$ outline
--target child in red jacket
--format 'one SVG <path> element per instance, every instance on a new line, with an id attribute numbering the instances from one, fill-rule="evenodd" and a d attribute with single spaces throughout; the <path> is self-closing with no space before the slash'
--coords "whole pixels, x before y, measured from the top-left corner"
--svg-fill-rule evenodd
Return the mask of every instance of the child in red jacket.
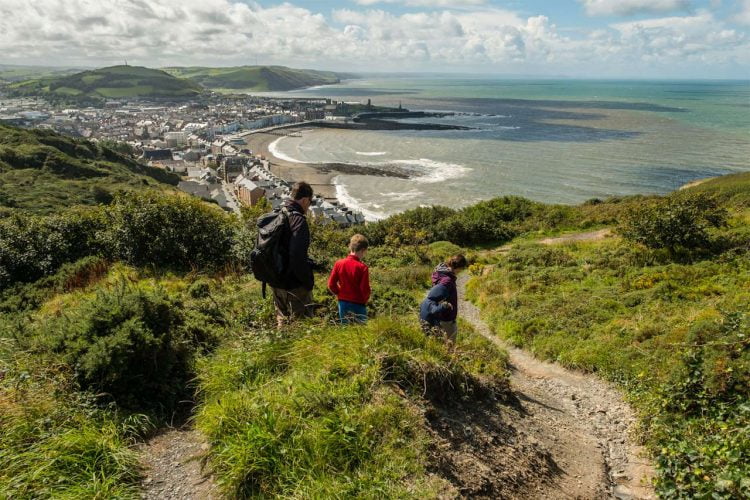
<path id="1" fill-rule="evenodd" d="M 328 288 L 338 299 L 338 307 L 341 324 L 347 324 L 352 320 L 359 323 L 366 322 L 367 316 L 366 305 L 369 299 L 371 291 L 369 281 L 369 269 L 362 261 L 368 249 L 368 240 L 363 235 L 357 234 L 351 238 L 349 246 L 350 253 L 346 258 L 336 261 L 328 281 Z"/>

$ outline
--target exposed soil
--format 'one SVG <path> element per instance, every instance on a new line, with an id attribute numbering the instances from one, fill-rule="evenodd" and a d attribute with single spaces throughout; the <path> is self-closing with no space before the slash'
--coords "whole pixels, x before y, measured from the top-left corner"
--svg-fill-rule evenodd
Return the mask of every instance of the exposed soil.
<path id="1" fill-rule="evenodd" d="M 545 446 L 528 433 L 519 430 L 519 422 L 525 418 L 524 411 L 518 401 L 504 402 L 490 400 L 469 402 L 445 406 L 441 405 L 431 408 L 425 416 L 435 444 L 431 450 L 432 472 L 451 483 L 452 489 L 441 493 L 441 498 L 517 499 L 536 498 L 562 473 Z"/>
<path id="2" fill-rule="evenodd" d="M 558 237 L 541 239 L 537 242 L 544 245 L 551 245 L 576 242 L 589 241 L 600 241 L 612 235 L 612 231 L 610 228 L 607 228 L 595 231 L 565 235 Z"/>
<path id="3" fill-rule="evenodd" d="M 512 498 L 575 498 L 586 499 L 607 498 L 630 499 L 655 497 L 651 484 L 653 468 L 645 457 L 645 450 L 633 442 L 630 435 L 636 420 L 633 412 L 617 389 L 593 375 L 572 372 L 558 365 L 537 360 L 525 352 L 507 345 L 494 335 L 482 319 L 476 306 L 462 298 L 468 275 L 462 275 L 459 280 L 461 316 L 471 323 L 476 331 L 509 351 L 511 368 L 511 388 L 520 403 L 511 421 L 518 442 L 535 444 L 530 450 L 522 450 L 519 465 L 532 466 L 518 490 L 500 492 L 498 496 Z M 548 463 L 537 464 L 529 455 L 545 456 Z M 475 496 L 471 491 L 466 496 Z"/>
<path id="4" fill-rule="evenodd" d="M 211 500 L 221 498 L 210 474 L 203 469 L 204 458 L 208 450 L 208 445 L 197 431 L 191 429 L 171 428 L 165 430 L 145 443 L 140 447 L 142 463 L 145 471 L 145 477 L 142 483 L 143 489 L 142 498 L 157 500 Z"/>

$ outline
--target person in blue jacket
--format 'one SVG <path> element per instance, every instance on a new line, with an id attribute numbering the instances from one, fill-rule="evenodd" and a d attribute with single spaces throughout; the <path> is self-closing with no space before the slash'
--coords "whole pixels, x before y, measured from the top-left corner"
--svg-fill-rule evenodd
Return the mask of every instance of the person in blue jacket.
<path id="1" fill-rule="evenodd" d="M 432 287 L 420 306 L 420 322 L 426 334 L 440 334 L 453 344 L 457 338 L 458 293 L 456 283 L 456 273 L 467 266 L 466 258 L 459 254 L 451 257 L 444 263 L 439 264 L 435 269 L 432 275 Z"/>

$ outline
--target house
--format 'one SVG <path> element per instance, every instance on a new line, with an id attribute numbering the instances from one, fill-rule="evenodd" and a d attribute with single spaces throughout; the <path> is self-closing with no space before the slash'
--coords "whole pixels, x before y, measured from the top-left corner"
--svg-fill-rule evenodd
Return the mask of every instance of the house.
<path id="1" fill-rule="evenodd" d="M 251 180 L 240 175 L 235 182 L 235 193 L 239 201 L 244 204 L 250 206 L 256 205 L 260 200 L 266 196 L 266 191 Z"/>
<path id="2" fill-rule="evenodd" d="M 167 160 L 172 160 L 172 149 L 153 149 L 151 150 L 144 150 L 141 159 L 148 161 Z"/>

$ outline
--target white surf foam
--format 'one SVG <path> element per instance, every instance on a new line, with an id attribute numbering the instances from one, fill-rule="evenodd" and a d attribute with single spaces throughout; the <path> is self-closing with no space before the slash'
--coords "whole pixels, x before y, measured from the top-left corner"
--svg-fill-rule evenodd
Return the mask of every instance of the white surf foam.
<path id="1" fill-rule="evenodd" d="M 463 177 L 473 169 L 458 164 L 438 161 L 425 158 L 415 160 L 397 160 L 392 163 L 410 166 L 421 175 L 413 179 L 415 182 L 426 183 L 436 183 Z"/>
<path id="2" fill-rule="evenodd" d="M 383 197 L 388 198 L 394 201 L 404 201 L 424 195 L 424 192 L 420 191 L 416 189 L 411 189 L 413 190 L 398 192 L 383 192 L 378 194 Z"/>
<path id="3" fill-rule="evenodd" d="M 337 176 L 332 179 L 332 183 L 336 186 L 336 198 L 342 203 L 352 210 L 361 212 L 367 221 L 377 221 L 386 217 L 386 214 L 365 208 L 358 200 L 351 196 L 346 187 L 341 181 L 339 176 Z M 375 206 L 379 205 L 371 204 Z"/>
<path id="4" fill-rule="evenodd" d="M 358 151 L 354 153 L 361 156 L 382 156 L 388 154 L 387 152 L 360 152 Z"/>
<path id="5" fill-rule="evenodd" d="M 278 146 L 281 141 L 288 137 L 281 137 L 269 144 L 268 149 L 269 153 L 280 160 L 289 162 L 294 163 L 305 163 L 289 156 L 279 151 Z"/>

